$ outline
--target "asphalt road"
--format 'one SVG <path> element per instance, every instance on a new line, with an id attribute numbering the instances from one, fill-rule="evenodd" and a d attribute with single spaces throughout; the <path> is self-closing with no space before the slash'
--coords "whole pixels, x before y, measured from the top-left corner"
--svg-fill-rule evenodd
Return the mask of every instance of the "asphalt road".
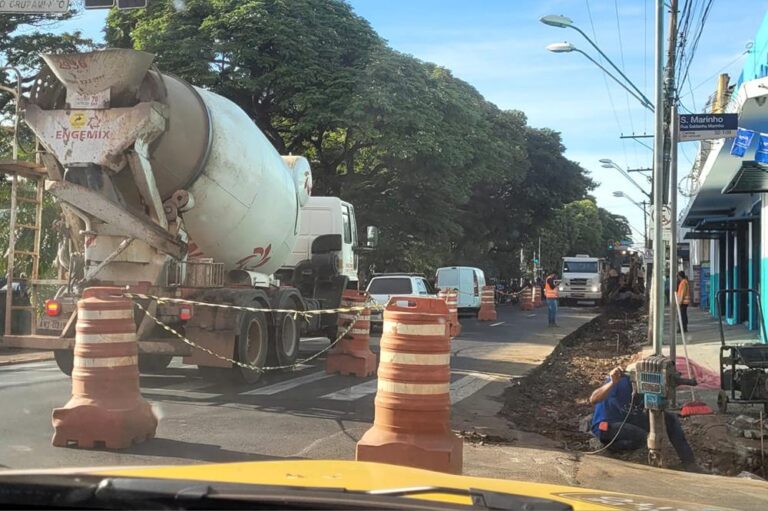
<path id="1" fill-rule="evenodd" d="M 67 403 L 70 395 L 69 379 L 59 372 L 52 360 L 0 367 L 0 402 L 3 408 L 0 429 L 0 465 L 10 468 L 43 468 L 241 461 L 292 457 L 352 459 L 356 442 L 373 421 L 376 379 L 325 374 L 322 356 L 292 372 L 270 374 L 254 385 L 217 384 L 201 378 L 194 367 L 183 366 L 178 359 L 163 374 L 141 376 L 142 394 L 153 406 L 160 420 L 156 438 L 121 452 L 51 447 L 51 410 Z M 510 379 L 521 375 L 541 362 L 562 337 L 597 314 L 594 308 L 561 308 L 558 328 L 547 328 L 546 309 L 523 313 L 513 306 L 500 306 L 498 321 L 481 323 L 471 318 L 462 318 L 463 333 L 452 341 L 452 417 L 454 429 L 492 433 L 507 426 L 495 414 L 500 408 L 499 396 Z M 311 355 L 329 344 L 326 338 L 303 340 L 301 358 Z M 378 338 L 373 337 L 373 350 L 378 351 Z M 465 473 L 472 471 L 465 463 Z"/>

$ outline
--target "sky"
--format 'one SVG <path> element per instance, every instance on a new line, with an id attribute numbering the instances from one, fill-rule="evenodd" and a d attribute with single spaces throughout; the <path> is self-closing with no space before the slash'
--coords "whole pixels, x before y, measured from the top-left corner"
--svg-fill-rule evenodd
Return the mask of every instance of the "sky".
<path id="1" fill-rule="evenodd" d="M 622 191 L 639 203 L 644 198 L 642 192 L 613 169 L 602 168 L 598 160 L 607 157 L 626 169 L 646 168 L 652 165 L 652 152 L 633 139 L 620 139 L 621 134 L 653 134 L 654 116 L 580 53 L 553 54 L 544 48 L 550 43 L 567 41 L 599 58 L 582 36 L 574 30 L 549 27 L 537 21 L 542 15 L 559 14 L 570 17 L 649 98 L 653 99 L 653 62 L 654 0 L 373 0 L 348 0 L 353 7 L 394 49 L 450 69 L 456 77 L 466 81 L 501 108 L 523 110 L 531 126 L 551 128 L 561 133 L 567 157 L 580 163 L 600 185 L 593 193 L 601 207 L 626 216 L 637 230 L 643 232 L 643 212 L 626 199 L 612 196 L 614 191 Z M 717 73 L 728 72 L 735 82 L 742 67 L 746 50 L 768 9 L 768 0 L 714 0 L 681 94 L 684 108 L 699 113 L 714 89 Z M 99 38 L 105 11 L 91 11 L 64 25 L 61 29 L 82 28 L 90 36 Z M 696 143 L 683 144 L 679 152 L 679 174 L 681 178 L 689 172 L 697 150 Z M 651 190 L 642 173 L 631 174 L 646 191 Z M 680 197 L 682 210 L 686 198 Z M 634 232 L 635 241 L 642 235 Z"/>

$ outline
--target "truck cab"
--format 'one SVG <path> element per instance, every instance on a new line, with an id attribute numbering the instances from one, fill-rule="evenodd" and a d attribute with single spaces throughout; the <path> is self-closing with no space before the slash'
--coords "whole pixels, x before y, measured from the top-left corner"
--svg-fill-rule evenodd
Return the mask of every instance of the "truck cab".
<path id="1" fill-rule="evenodd" d="M 596 303 L 602 302 L 604 287 L 604 263 L 603 259 L 583 254 L 578 254 L 574 257 L 563 257 L 562 278 L 558 290 L 560 299 L 565 302 L 576 301 L 592 301 Z"/>
<path id="2" fill-rule="evenodd" d="M 318 197 L 312 196 L 305 205 L 301 208 L 299 222 L 299 231 L 295 246 L 282 269 L 295 268 L 300 262 L 311 259 L 313 242 L 320 236 L 331 235 L 341 235 L 341 248 L 338 252 L 337 271 L 348 278 L 350 288 L 357 288 L 358 282 L 358 257 L 356 253 L 358 245 L 358 235 L 354 209 L 353 205 L 336 197 Z"/>

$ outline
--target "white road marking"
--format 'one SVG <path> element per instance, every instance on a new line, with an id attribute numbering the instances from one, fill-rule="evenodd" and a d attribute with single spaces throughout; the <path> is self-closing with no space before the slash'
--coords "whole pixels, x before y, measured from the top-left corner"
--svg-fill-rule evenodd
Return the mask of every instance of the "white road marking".
<path id="1" fill-rule="evenodd" d="M 188 398 L 203 400 L 221 397 L 222 394 L 213 393 L 197 392 L 186 390 L 178 390 L 167 388 L 159 388 L 143 387 L 140 392 L 148 394 L 151 401 L 153 396 L 163 396 L 173 398 Z"/>
<path id="2" fill-rule="evenodd" d="M 21 372 L 20 370 L 34 369 L 46 367 L 57 367 L 53 361 L 41 361 L 39 362 L 22 363 L 16 364 L 11 364 L 4 366 L 0 366 L 0 372 Z"/>
<path id="3" fill-rule="evenodd" d="M 239 393 L 241 395 L 273 395 L 284 391 L 289 390 L 307 383 L 315 382 L 324 379 L 329 378 L 334 375 L 327 374 L 323 371 L 318 372 L 300 377 L 287 380 L 282 382 L 248 391 Z"/>
<path id="4" fill-rule="evenodd" d="M 493 327 L 499 326 L 504 324 L 506 322 L 500 321 L 502 322 L 497 322 L 490 325 L 488 326 Z"/>
<path id="5" fill-rule="evenodd" d="M 486 378 L 481 375 L 467 375 L 452 383 L 450 387 L 451 399 L 451 405 L 455 404 L 467 398 L 477 392 L 490 383 L 491 383 L 492 379 Z"/>
<path id="6" fill-rule="evenodd" d="M 377 379 L 375 379 L 370 381 L 350 387 L 322 396 L 321 399 L 327 399 L 343 401 L 353 401 L 365 396 L 376 392 L 377 388 Z"/>
<path id="7" fill-rule="evenodd" d="M 163 387 L 156 387 L 163 389 L 185 391 L 194 391 L 215 385 L 215 383 L 211 381 L 199 380 L 190 380 L 179 383 L 170 385 Z"/>
<path id="8" fill-rule="evenodd" d="M 0 384 L 0 389 L 24 386 L 66 380 L 70 380 L 66 375 L 62 374 L 61 375 L 51 376 L 46 376 L 34 378 L 27 377 L 35 375 L 27 375 L 20 379 L 12 379 L 8 381 L 5 376 Z"/>

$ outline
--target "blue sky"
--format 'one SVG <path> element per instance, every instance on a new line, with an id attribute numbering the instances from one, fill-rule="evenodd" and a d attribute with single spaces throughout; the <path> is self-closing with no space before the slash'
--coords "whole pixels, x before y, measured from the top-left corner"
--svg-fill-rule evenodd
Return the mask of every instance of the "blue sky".
<path id="1" fill-rule="evenodd" d="M 568 157 L 582 164 L 601 185 L 594 193 L 600 206 L 627 216 L 635 227 L 643 230 L 643 213 L 625 199 L 613 197 L 612 192 L 620 189 L 639 201 L 642 194 L 614 170 L 601 168 L 599 158 L 610 158 L 624 168 L 650 167 L 653 153 L 634 141 L 618 139 L 621 133 L 653 133 L 653 117 L 585 58 L 577 54 L 554 54 L 544 50 L 549 43 L 567 41 L 586 51 L 591 49 L 576 31 L 543 26 L 537 19 L 546 14 L 563 14 L 574 20 L 649 97 L 653 100 L 653 48 L 654 0 L 485 0 L 472 2 L 456 0 L 350 0 L 351 4 L 393 48 L 451 69 L 454 75 L 468 82 L 501 108 L 523 110 L 533 126 L 551 128 L 561 132 Z M 690 84 L 683 88 L 683 103 L 690 110 L 699 111 L 713 91 L 717 72 L 729 72 L 735 82 L 743 64 L 745 46 L 754 36 L 768 8 L 768 0 L 715 0 L 690 69 Z M 105 11 L 91 11 L 66 24 L 66 28 L 77 27 L 98 38 Z M 695 156 L 696 144 L 687 144 L 680 150 L 680 176 L 686 175 Z M 645 183 L 641 174 L 634 174 L 640 183 Z"/>

